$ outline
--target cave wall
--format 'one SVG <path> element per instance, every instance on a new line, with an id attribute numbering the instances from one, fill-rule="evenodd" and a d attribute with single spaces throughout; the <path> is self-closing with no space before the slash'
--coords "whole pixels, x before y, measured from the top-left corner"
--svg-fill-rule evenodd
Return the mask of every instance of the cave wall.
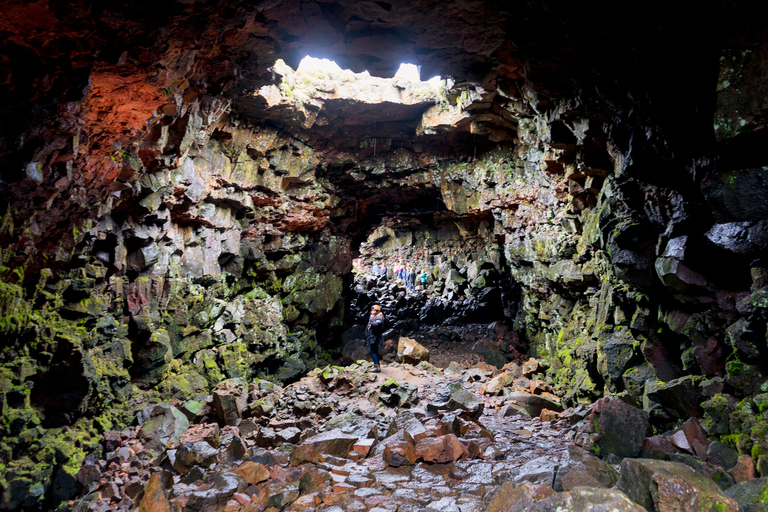
<path id="1" fill-rule="evenodd" d="M 101 433 L 130 423 L 133 411 L 150 401 L 179 400 L 191 414 L 218 381 L 231 377 L 292 379 L 329 357 L 330 342 L 343 326 L 343 281 L 358 243 L 365 258 L 404 256 L 431 269 L 434 281 L 452 283 L 451 272 L 465 278 L 488 263 L 522 292 L 519 308 L 505 313 L 536 355 L 546 359 L 556 389 L 571 405 L 614 392 L 645 407 L 658 429 L 690 416 L 704 416 L 707 430 L 755 459 L 762 475 L 768 474 L 765 421 L 766 387 L 766 162 L 760 150 L 764 130 L 765 34 L 736 5 L 724 12 L 704 5 L 686 31 L 692 43 L 703 41 L 721 14 L 721 29 L 678 67 L 679 57 L 692 48 L 672 46 L 676 12 L 657 22 L 634 11 L 612 12 L 622 19 L 636 17 L 635 31 L 657 36 L 636 49 L 611 28 L 595 27 L 588 12 L 549 12 L 544 2 L 513 13 L 490 2 L 446 5 L 423 1 L 387 10 L 377 3 L 344 2 L 286 10 L 277 2 L 233 2 L 166 6 L 156 19 L 138 6 L 69 5 L 59 2 L 10 2 L 3 21 L 3 119 L 0 153 L 2 164 L 0 242 L 0 448 L 2 508 L 32 507 L 71 496 L 79 488 L 75 476 L 86 453 L 99 452 Z M 245 97 L 276 79 L 270 69 L 278 56 L 294 62 L 299 52 L 312 47 L 310 32 L 326 35 L 324 50 L 359 72 L 367 66 L 391 75 L 396 48 L 404 48 L 430 70 L 444 63 L 453 75 L 472 80 L 374 140 L 376 117 L 349 119 L 343 107 L 317 117 L 320 103 L 281 97 L 276 110 Z M 433 293 L 477 294 L 483 286 L 445 286 Z M 628 66 L 607 77 L 617 59 Z"/>

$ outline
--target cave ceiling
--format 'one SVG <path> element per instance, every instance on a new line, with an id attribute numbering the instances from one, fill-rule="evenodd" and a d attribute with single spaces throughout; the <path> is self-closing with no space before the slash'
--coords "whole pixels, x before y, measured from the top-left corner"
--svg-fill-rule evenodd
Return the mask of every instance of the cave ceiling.
<path id="1" fill-rule="evenodd" d="M 701 143 L 701 120 L 711 118 L 719 45 L 732 36 L 738 18 L 740 30 L 749 32 L 751 24 L 741 19 L 738 1 L 725 8 L 718 2 L 702 2 L 691 8 L 655 2 L 599 2 L 586 6 L 560 2 L 433 1 L 285 1 L 169 2 L 149 7 L 137 2 L 5 2 L 7 15 L 1 23 L 6 57 L 0 114 L 6 119 L 19 118 L 20 123 L 3 123 L 2 156 L 19 152 L 17 136 L 64 103 L 81 97 L 85 88 L 93 87 L 92 71 L 111 71 L 121 75 L 141 73 L 150 81 L 233 97 L 243 96 L 271 81 L 271 68 L 279 57 L 294 69 L 305 55 L 334 59 L 342 68 L 390 78 L 404 61 L 420 65 L 423 78 L 438 75 L 509 95 L 527 85 L 525 94 L 534 96 L 542 109 L 558 96 L 577 94 L 587 106 L 601 103 L 604 116 L 630 113 L 656 116 L 652 122 L 665 128 L 672 143 L 679 142 L 681 152 Z M 174 85 L 169 70 L 185 59 L 199 71 L 187 77 L 187 83 Z"/>
<path id="2" fill-rule="evenodd" d="M 654 2 L 575 4 L 561 2 L 433 1 L 280 1 L 170 2 L 149 6 L 139 2 L 61 1 L 8 1 L 0 28 L 4 52 L 0 104 L 0 171 L 7 196 L 25 197 L 32 209 L 51 202 L 50 192 L 38 187 L 36 161 L 58 170 L 62 182 L 70 179 L 73 166 L 81 168 L 82 196 L 71 209 L 50 215 L 53 223 L 92 216 L 93 197 L 119 193 L 124 186 L 116 182 L 132 170 L 103 168 L 99 162 L 116 159 L 145 134 L 148 124 L 178 117 L 183 107 L 196 98 L 216 98 L 207 122 L 225 114 L 236 123 L 274 125 L 314 147 L 355 153 L 355 163 L 381 150 L 434 160 L 440 156 L 469 159 L 498 147 L 517 143 L 517 115 L 544 112 L 564 98 L 571 98 L 565 107 L 613 130 L 585 141 L 603 147 L 607 136 L 626 155 L 634 148 L 645 147 L 650 154 L 635 153 L 635 161 L 649 169 L 649 179 L 670 179 L 670 161 L 679 168 L 713 153 L 712 124 L 720 47 L 762 30 L 740 3 L 702 2 L 691 9 Z M 294 69 L 305 55 L 332 59 L 355 74 L 366 71 L 374 78 L 391 78 L 403 61 L 419 65 L 423 79 L 439 74 L 456 84 L 440 98 L 420 97 L 406 101 L 369 104 L 345 97 L 340 91 L 321 91 L 300 107 L 260 92 L 281 82 L 275 65 L 279 58 Z M 359 211 L 358 199 L 378 195 L 347 176 L 349 158 L 322 163 L 327 175 L 346 192 L 346 211 Z M 401 202 L 374 201 L 369 209 L 380 216 L 384 205 L 400 208 L 422 196 L 430 203 L 433 192 L 418 187 Z M 138 153 L 148 170 L 171 163 L 152 160 L 154 153 L 146 148 Z M 79 153 L 72 140 L 88 144 L 89 154 Z M 83 141 L 79 134 L 84 125 L 96 126 Z M 722 152 L 743 159 L 743 151 Z"/>

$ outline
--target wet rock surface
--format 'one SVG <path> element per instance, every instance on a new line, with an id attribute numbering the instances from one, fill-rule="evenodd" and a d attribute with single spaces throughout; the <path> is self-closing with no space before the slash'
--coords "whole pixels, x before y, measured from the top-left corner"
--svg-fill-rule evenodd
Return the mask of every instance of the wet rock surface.
<path id="1" fill-rule="evenodd" d="M 591 431 L 594 414 L 607 412 L 606 402 L 560 412 L 542 410 L 538 417 L 505 409 L 523 390 L 519 383 L 509 381 L 498 394 L 485 392 L 489 383 L 505 373 L 523 374 L 518 366 L 503 372 L 475 367 L 440 370 L 430 364 L 384 364 L 381 373 L 371 373 L 372 365 L 362 361 L 351 366 L 317 369 L 296 383 L 282 388 L 259 380 L 250 384 L 249 402 L 236 419 L 219 417 L 215 397 L 211 397 L 207 412 L 158 455 L 149 456 L 144 444 L 166 434 L 154 428 L 149 415 L 142 425 L 111 437 L 127 451 L 83 466 L 83 476 L 93 471 L 93 492 L 69 504 L 81 510 L 243 510 L 325 511 L 338 510 L 381 511 L 385 510 L 484 511 L 520 510 L 671 511 L 692 502 L 695 510 L 736 510 L 763 491 L 764 480 L 751 479 L 722 491 L 723 480 L 707 469 L 706 454 L 711 453 L 711 464 L 738 465 L 726 448 L 710 442 L 694 418 L 667 435 L 670 451 L 656 459 L 624 458 L 612 451 L 602 459 L 595 455 L 604 424 Z M 416 390 L 408 404 L 387 404 L 392 385 Z M 253 406 L 260 395 L 256 389 L 267 389 L 276 406 L 268 412 Z M 693 454 L 696 442 L 704 446 L 704 460 Z M 537 361 L 527 361 L 525 371 L 537 369 Z M 625 440 L 630 444 L 635 433 L 626 431 Z M 687 463 L 664 460 L 687 458 Z M 355 386 L 343 386 L 340 382 L 355 382 Z"/>

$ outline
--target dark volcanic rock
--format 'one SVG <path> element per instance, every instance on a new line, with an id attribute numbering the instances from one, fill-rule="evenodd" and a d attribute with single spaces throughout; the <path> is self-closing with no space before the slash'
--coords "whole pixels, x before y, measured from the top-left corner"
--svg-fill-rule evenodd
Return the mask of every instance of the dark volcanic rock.
<path id="1" fill-rule="evenodd" d="M 621 464 L 620 475 L 616 488 L 624 492 L 635 502 L 643 506 L 650 511 L 664 512 L 680 509 L 685 506 L 689 506 L 696 510 L 738 512 L 738 503 L 724 494 L 714 482 L 685 465 L 679 463 L 646 459 L 625 459 Z"/>
<path id="2" fill-rule="evenodd" d="M 646 509 L 634 502 L 625 494 L 620 491 L 608 489 L 583 486 L 574 488 L 570 492 L 560 493 L 533 503 L 525 507 L 515 506 L 507 510 L 513 511 L 560 512 L 641 512 Z"/>
<path id="3" fill-rule="evenodd" d="M 582 472 L 588 475 L 596 481 L 598 485 L 591 485 L 594 487 L 604 487 L 609 488 L 614 486 L 619 476 L 615 469 L 605 462 L 594 456 L 578 446 L 570 445 L 559 462 L 556 476 L 552 487 L 557 491 L 564 491 L 564 479 L 572 472 Z"/>
<path id="4" fill-rule="evenodd" d="M 450 411 L 461 410 L 469 414 L 472 418 L 478 418 L 482 413 L 485 405 L 474 395 L 466 390 L 459 383 L 451 383 L 444 388 L 433 401 L 427 404 L 428 411 L 448 410 Z"/>
<path id="5" fill-rule="evenodd" d="M 321 455 L 331 455 L 337 457 L 346 457 L 351 450 L 354 444 L 358 440 L 358 436 L 349 435 L 338 429 L 316 435 L 307 439 L 292 452 L 290 458 L 291 465 L 295 466 L 305 462 L 318 462 Z"/>
<path id="6" fill-rule="evenodd" d="M 532 417 L 536 417 L 540 415 L 542 410 L 547 409 L 553 411 L 560 412 L 564 410 L 563 406 L 554 398 L 517 391 L 506 393 L 505 396 L 511 402 L 520 406 Z"/>
<path id="7" fill-rule="evenodd" d="M 768 499 L 766 496 L 766 489 L 768 489 L 768 478 L 761 478 L 747 481 L 737 484 L 725 491 L 726 494 L 738 502 L 740 512 L 763 512 L 768 510 Z"/>
<path id="8" fill-rule="evenodd" d="M 593 408 L 593 414 L 597 419 L 590 422 L 595 426 L 599 437 L 597 442 L 602 456 L 613 454 L 619 457 L 633 457 L 639 455 L 649 426 L 648 415 L 645 411 L 632 406 L 617 398 L 600 399 Z"/>
<path id="9" fill-rule="evenodd" d="M 174 467 L 179 473 L 184 474 L 188 473 L 194 466 L 207 467 L 216 462 L 219 452 L 205 441 L 198 441 L 196 442 L 185 442 L 180 444 L 176 452 L 176 457 L 174 461 Z"/>

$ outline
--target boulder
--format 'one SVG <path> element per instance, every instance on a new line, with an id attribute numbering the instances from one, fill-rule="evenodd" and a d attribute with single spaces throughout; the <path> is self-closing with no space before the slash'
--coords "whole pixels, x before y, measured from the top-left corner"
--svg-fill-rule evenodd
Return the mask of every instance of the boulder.
<path id="1" fill-rule="evenodd" d="M 505 387 L 509 386 L 514 380 L 516 378 L 514 374 L 510 372 L 503 372 L 492 379 L 480 388 L 480 393 L 491 395 L 497 395 L 501 393 Z"/>
<path id="2" fill-rule="evenodd" d="M 734 450 L 726 445 L 718 441 L 714 441 L 708 445 L 706 460 L 711 464 L 719 466 L 724 469 L 729 470 L 735 467 L 738 461 L 739 457 L 738 453 Z"/>
<path id="3" fill-rule="evenodd" d="M 581 472 L 587 474 L 598 483 L 590 487 L 604 487 L 609 488 L 614 486 L 618 478 L 618 474 L 616 470 L 605 462 L 581 448 L 575 445 L 569 445 L 567 449 L 561 458 L 554 482 L 553 488 L 557 491 L 568 490 L 564 488 L 563 479 L 572 472 Z M 571 479 L 576 477 L 572 474 Z"/>
<path id="4" fill-rule="evenodd" d="M 415 417 L 399 419 L 398 417 L 397 425 L 402 427 L 403 435 L 406 440 L 414 445 L 421 440 L 429 436 L 430 433 L 421 421 Z"/>
<path id="5" fill-rule="evenodd" d="M 570 492 L 559 493 L 526 506 L 516 505 L 506 510 L 510 512 L 631 512 L 647 512 L 644 508 L 631 500 L 627 495 L 620 491 L 611 489 L 587 487 L 574 487 Z"/>
<path id="6" fill-rule="evenodd" d="M 290 464 L 295 467 L 304 462 L 311 462 L 316 463 L 320 461 L 321 455 L 331 455 L 337 457 L 346 457 L 349 453 L 357 440 L 359 436 L 346 434 L 340 429 L 335 429 L 309 438 L 299 445 L 290 455 Z"/>
<path id="7" fill-rule="evenodd" d="M 161 403 L 154 406 L 150 406 L 144 409 L 140 414 L 140 418 L 145 418 L 142 425 L 140 434 L 145 440 L 145 448 L 158 453 L 165 449 L 174 447 L 178 444 L 181 437 L 189 427 L 189 421 L 182 411 L 175 407 L 165 403 Z"/>
<path id="8" fill-rule="evenodd" d="M 203 424 L 195 425 L 189 428 L 180 439 L 180 442 L 187 442 L 204 441 L 206 442 L 215 448 L 218 448 L 220 444 L 220 429 L 218 423 L 212 423 L 208 424 Z"/>
<path id="9" fill-rule="evenodd" d="M 531 358 L 525 362 L 522 366 L 522 375 L 529 378 L 534 374 L 542 370 L 539 361 L 534 358 Z"/>
<path id="10" fill-rule="evenodd" d="M 233 426 L 238 424 L 247 405 L 248 399 L 248 392 L 245 383 L 240 379 L 230 379 L 219 383 L 213 393 L 213 405 L 220 423 Z"/>
<path id="11" fill-rule="evenodd" d="M 621 464 L 620 475 L 616 488 L 627 494 L 633 501 L 643 506 L 650 512 L 670 512 L 684 510 L 693 510 L 705 512 L 738 512 L 738 502 L 723 493 L 715 482 L 698 473 L 682 463 L 647 459 L 624 459 Z"/>
<path id="12" fill-rule="evenodd" d="M 528 415 L 532 417 L 540 416 L 543 409 L 546 409 L 551 411 L 560 412 L 564 410 L 563 406 L 554 398 L 543 395 L 535 395 L 530 393 L 519 391 L 514 391 L 509 393 L 505 393 L 506 398 L 513 404 L 523 408 Z"/>
<path id="13" fill-rule="evenodd" d="M 652 436 L 644 439 L 641 452 L 641 457 L 646 458 L 664 460 L 668 459 L 669 455 L 677 453 L 677 448 L 667 438 L 659 436 Z"/>
<path id="14" fill-rule="evenodd" d="M 223 473 L 218 475 L 214 478 L 212 487 L 204 491 L 191 492 L 184 510 L 188 512 L 200 512 L 223 509 L 229 499 L 237 492 L 241 492 L 245 490 L 246 484 L 239 476 L 232 473 Z"/>
<path id="15" fill-rule="evenodd" d="M 532 460 L 526 463 L 522 467 L 516 469 L 512 478 L 515 481 L 524 481 L 536 484 L 540 484 L 552 487 L 553 485 L 558 464 L 558 457 L 547 455 Z"/>
<path id="16" fill-rule="evenodd" d="M 718 466 L 714 466 L 706 462 L 701 461 L 698 457 L 688 454 L 678 453 L 670 455 L 670 460 L 674 462 L 678 462 L 682 463 L 715 482 L 724 490 L 729 488 L 735 484 L 734 479 L 722 468 Z"/>
<path id="17" fill-rule="evenodd" d="M 173 462 L 174 469 L 183 474 L 187 474 L 194 466 L 207 467 L 216 462 L 219 454 L 218 451 L 205 441 L 201 441 L 191 442 L 187 441 L 180 444 L 176 452 L 176 456 Z"/>
<path id="18" fill-rule="evenodd" d="M 544 486 L 533 486 L 528 482 L 512 482 L 506 481 L 489 497 L 486 512 L 506 512 L 515 508 L 515 510 L 527 510 L 534 502 L 534 498 L 546 497 L 556 494 L 552 489 Z M 536 496 L 533 487 L 543 488 L 548 490 L 546 496 Z"/>
<path id="19" fill-rule="evenodd" d="M 687 264 L 687 249 L 689 245 L 687 235 L 669 240 L 663 255 L 656 259 L 655 266 L 658 277 L 673 293 L 694 295 L 707 293 L 708 282 L 702 275 L 690 268 Z"/>
<path id="20" fill-rule="evenodd" d="M 704 399 L 699 383 L 701 377 L 693 376 L 688 376 L 666 382 L 656 380 L 646 382 L 643 398 L 643 409 L 647 411 L 654 420 L 662 423 L 676 420 L 702 416 L 703 411 L 700 405 Z"/>
<path id="21" fill-rule="evenodd" d="M 705 432 L 696 418 L 690 418 L 680 427 L 680 431 L 683 432 L 690 447 L 692 452 L 693 453 L 703 460 L 707 460 L 707 450 L 710 443 Z"/>
<path id="22" fill-rule="evenodd" d="M 635 348 L 636 343 L 627 329 L 613 333 L 605 340 L 600 340 L 597 344 L 597 370 L 603 377 L 610 392 L 618 392 L 623 384 L 622 378 L 627 370 L 633 366 L 632 362 L 636 359 Z"/>
<path id="23" fill-rule="evenodd" d="M 382 454 L 383 459 L 388 465 L 393 467 L 408 466 L 414 465 L 418 457 L 417 457 L 414 445 L 406 440 L 399 440 L 401 441 L 387 442 Z"/>
<path id="24" fill-rule="evenodd" d="M 485 404 L 472 393 L 463 388 L 460 383 L 451 383 L 442 390 L 433 401 L 427 404 L 427 410 L 433 413 L 437 413 L 437 411 L 442 409 L 453 410 L 462 410 L 466 412 L 473 418 L 477 418 L 481 415 Z"/>
<path id="25" fill-rule="evenodd" d="M 290 443 L 294 444 L 299 443 L 302 431 L 296 427 L 289 427 L 281 430 L 276 431 L 276 441 L 283 443 Z"/>
<path id="26" fill-rule="evenodd" d="M 237 468 L 232 471 L 237 474 L 249 485 L 254 485 L 260 483 L 269 479 L 269 469 L 262 464 L 251 461 L 245 461 Z"/>
<path id="27" fill-rule="evenodd" d="M 582 487 L 605 488 L 593 475 L 586 471 L 582 470 L 569 470 L 561 479 L 561 486 L 563 491 L 569 491 L 577 487 Z M 558 470 L 558 476 L 562 473 Z"/>
<path id="28" fill-rule="evenodd" d="M 265 485 L 258 494 L 253 496 L 253 502 L 260 506 L 256 510 L 270 509 L 273 510 L 281 510 L 295 501 L 299 498 L 300 492 L 298 484 L 283 482 L 276 482 Z"/>
<path id="29" fill-rule="evenodd" d="M 739 456 L 735 466 L 729 470 L 729 473 L 733 478 L 736 483 L 739 483 L 753 479 L 756 477 L 756 472 L 754 462 L 751 456 L 747 454 Z"/>
<path id="30" fill-rule="evenodd" d="M 404 382 L 400 383 L 393 379 L 389 379 L 380 385 L 379 399 L 382 403 L 390 407 L 411 407 L 417 405 L 419 401 L 418 387 Z"/>
<path id="31" fill-rule="evenodd" d="M 739 512 L 763 512 L 768 511 L 768 478 L 761 478 L 742 482 L 735 485 L 724 492 L 733 499 L 739 504 Z"/>
<path id="32" fill-rule="evenodd" d="M 143 496 L 138 507 L 139 512 L 171 512 L 170 504 L 163 488 L 161 475 L 158 473 L 153 473 L 150 477 L 148 482 L 144 490 Z"/>
<path id="33" fill-rule="evenodd" d="M 429 361 L 429 350 L 411 338 L 404 337 L 400 337 L 398 342 L 397 353 L 397 358 L 399 362 L 416 365 L 422 361 Z"/>
<path id="34" fill-rule="evenodd" d="M 619 457 L 636 457 L 641 451 L 649 424 L 648 414 L 644 411 L 633 406 L 615 397 L 609 397 L 599 400 L 593 407 L 593 418 L 590 424 L 595 427 L 598 435 L 597 445 L 602 457 L 613 454 Z"/>
<path id="35" fill-rule="evenodd" d="M 464 453 L 462 445 L 454 434 L 447 434 L 447 435 L 431 438 L 426 438 L 422 439 L 416 444 L 415 451 L 416 457 L 427 462 L 442 463 L 454 462 L 460 458 Z"/>

